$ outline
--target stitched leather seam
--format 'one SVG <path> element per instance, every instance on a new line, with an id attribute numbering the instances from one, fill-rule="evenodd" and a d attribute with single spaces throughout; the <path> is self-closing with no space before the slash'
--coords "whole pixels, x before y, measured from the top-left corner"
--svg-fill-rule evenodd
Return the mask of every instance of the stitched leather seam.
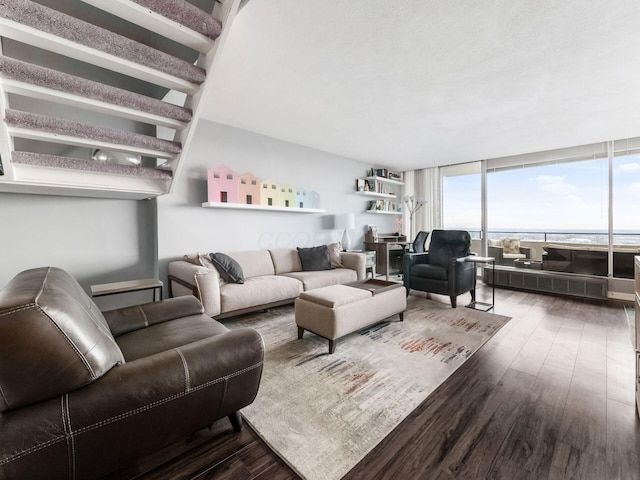
<path id="1" fill-rule="evenodd" d="M 185 392 L 189 392 L 191 388 L 190 387 L 190 378 L 188 366 L 187 362 L 184 356 L 180 350 L 176 348 L 175 350 L 176 350 L 180 357 L 183 364 L 185 376 Z"/>
<path id="2" fill-rule="evenodd" d="M 76 435 L 87 432 L 122 419 L 150 409 L 156 406 L 164 404 L 187 395 L 183 392 L 152 403 L 148 405 L 94 424 L 81 428 L 75 432 Z M 64 435 L 52 439 L 48 441 L 6 458 L 0 461 L 0 466 L 4 465 L 47 447 L 65 440 Z M 211 381 L 193 388 L 189 393 L 195 392 L 231 378 L 238 376 L 249 371 L 253 370 L 262 366 L 263 362 L 258 363 L 231 374 Z"/>
<path id="3" fill-rule="evenodd" d="M 147 327 L 149 326 L 149 323 L 146 315 L 140 305 L 137 306 L 140 311 L 141 314 L 144 320 L 144 326 Z"/>
<path id="4" fill-rule="evenodd" d="M 235 377 L 262 366 L 264 362 L 260 362 L 251 366 L 230 374 L 194 387 L 188 393 L 182 392 L 165 398 L 122 414 L 116 416 L 91 425 L 86 426 L 77 430 L 76 433 L 79 434 L 87 432 L 108 424 L 115 422 L 134 415 L 185 396 L 191 393 L 207 388 L 211 386 Z"/>
<path id="5" fill-rule="evenodd" d="M 76 346 L 61 329 L 56 322 L 53 321 L 42 309 L 43 308 L 38 307 L 39 312 L 48 319 L 51 324 L 55 327 L 62 336 L 72 348 L 72 349 L 80 359 L 85 366 L 89 372 L 91 378 L 96 378 L 95 372 L 93 370 L 91 366 L 86 359 L 81 353 Z"/>
<path id="6" fill-rule="evenodd" d="M 10 315 L 11 314 L 25 310 L 36 307 L 36 303 L 32 303 L 24 305 L 23 305 L 13 309 L 5 311 L 1 313 L 0 312 L 0 316 Z"/>

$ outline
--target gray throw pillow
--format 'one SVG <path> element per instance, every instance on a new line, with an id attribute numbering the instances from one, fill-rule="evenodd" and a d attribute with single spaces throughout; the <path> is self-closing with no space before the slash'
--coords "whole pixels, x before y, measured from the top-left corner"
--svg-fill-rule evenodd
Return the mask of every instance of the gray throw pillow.
<path id="1" fill-rule="evenodd" d="M 327 270 L 331 269 L 331 261 L 329 251 L 327 245 L 308 248 L 297 248 L 303 271 L 310 271 Z"/>
<path id="2" fill-rule="evenodd" d="M 244 275 L 241 266 L 234 259 L 223 253 L 211 253 L 210 256 L 212 262 L 222 278 L 228 282 L 242 284 L 244 283 Z"/>

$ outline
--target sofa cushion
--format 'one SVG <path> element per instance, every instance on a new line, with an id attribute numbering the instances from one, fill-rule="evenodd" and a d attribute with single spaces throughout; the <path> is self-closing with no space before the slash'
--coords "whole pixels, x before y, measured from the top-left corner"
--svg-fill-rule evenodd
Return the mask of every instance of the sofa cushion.
<path id="1" fill-rule="evenodd" d="M 256 277 L 246 278 L 244 285 L 228 283 L 220 287 L 221 314 L 241 309 L 250 308 L 275 302 L 295 299 L 303 290 L 302 282 L 286 276 L 265 275 Z"/>
<path id="2" fill-rule="evenodd" d="M 275 273 L 274 265 L 268 250 L 254 250 L 252 251 L 226 252 L 226 254 L 238 262 L 242 269 L 244 274 L 245 281 L 249 278 L 266 275 L 274 275 Z"/>
<path id="3" fill-rule="evenodd" d="M 344 266 L 341 261 L 342 247 L 341 242 L 336 242 L 338 243 L 333 243 L 328 245 L 329 254 L 330 256 L 331 266 L 334 268 L 343 268 Z"/>
<path id="4" fill-rule="evenodd" d="M 237 261 L 225 254 L 221 253 L 212 253 L 210 255 L 212 263 L 223 279 L 228 282 L 244 284 L 244 276 L 242 268 Z"/>
<path id="5" fill-rule="evenodd" d="M 14 277 L 0 292 L 0 398 L 0 411 L 11 410 L 74 390 L 96 380 L 116 365 L 124 362 L 123 355 L 115 341 L 101 312 L 75 279 L 65 271 L 55 267 L 44 267 L 24 271 Z"/>
<path id="6" fill-rule="evenodd" d="M 503 249 L 504 254 L 520 254 L 520 239 L 516 238 L 504 238 L 502 242 L 504 250 Z"/>
<path id="7" fill-rule="evenodd" d="M 284 248 L 280 249 L 275 249 L 269 250 L 272 259 L 276 274 L 281 274 L 290 272 L 301 271 L 302 269 L 302 265 L 297 250 L 293 248 Z"/>
<path id="8" fill-rule="evenodd" d="M 318 271 L 331 269 L 331 262 L 329 252 L 327 245 L 325 245 L 307 248 L 297 248 L 303 271 Z"/>
<path id="9" fill-rule="evenodd" d="M 355 281 L 357 280 L 357 272 L 351 269 L 342 268 L 319 271 L 313 271 L 291 272 L 284 275 L 295 279 L 302 283 L 304 290 L 306 291 L 331 285 L 342 284 Z"/>

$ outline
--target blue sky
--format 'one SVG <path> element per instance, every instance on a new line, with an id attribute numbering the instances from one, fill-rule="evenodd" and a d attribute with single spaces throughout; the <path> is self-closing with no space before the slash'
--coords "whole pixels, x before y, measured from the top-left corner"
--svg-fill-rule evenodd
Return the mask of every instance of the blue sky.
<path id="1" fill-rule="evenodd" d="M 593 160 L 523 168 L 488 174 L 488 224 L 490 229 L 606 230 L 608 225 L 608 159 Z M 614 190 L 614 230 L 640 230 L 640 156 L 615 157 L 613 174 Z M 461 227 L 480 229 L 480 174 L 443 178 L 444 201 L 443 206 L 444 224 L 446 228 Z"/>

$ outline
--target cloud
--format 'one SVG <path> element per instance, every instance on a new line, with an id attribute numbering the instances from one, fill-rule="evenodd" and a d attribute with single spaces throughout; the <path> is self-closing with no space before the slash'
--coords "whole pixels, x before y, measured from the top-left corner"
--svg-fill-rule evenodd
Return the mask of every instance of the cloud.
<path id="1" fill-rule="evenodd" d="M 575 207 L 583 207 L 587 206 L 587 204 L 582 197 L 575 195 L 567 195 L 566 199 L 568 203 Z"/>
<path id="2" fill-rule="evenodd" d="M 540 188 L 544 190 L 563 191 L 571 191 L 575 190 L 575 187 L 565 182 L 565 176 L 539 175 L 531 179 L 533 182 L 537 183 Z"/>
<path id="3" fill-rule="evenodd" d="M 618 170 L 622 172 L 640 172 L 640 163 L 625 163 L 618 166 Z"/>
<path id="4" fill-rule="evenodd" d="M 631 184 L 630 185 L 630 190 L 633 192 L 640 192 L 640 182 L 635 182 Z"/>

